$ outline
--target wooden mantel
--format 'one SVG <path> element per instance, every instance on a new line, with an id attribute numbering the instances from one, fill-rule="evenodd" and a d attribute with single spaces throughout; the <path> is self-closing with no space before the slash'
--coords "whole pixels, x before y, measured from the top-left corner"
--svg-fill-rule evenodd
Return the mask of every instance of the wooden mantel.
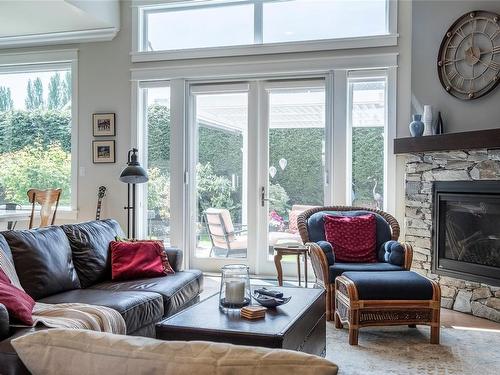
<path id="1" fill-rule="evenodd" d="M 427 136 L 416 137 L 398 138 L 394 139 L 394 154 L 400 154 L 426 152 L 439 151 L 461 150 L 485 148 L 500 148 L 500 129 L 491 129 L 487 130 L 482 130 Z"/>

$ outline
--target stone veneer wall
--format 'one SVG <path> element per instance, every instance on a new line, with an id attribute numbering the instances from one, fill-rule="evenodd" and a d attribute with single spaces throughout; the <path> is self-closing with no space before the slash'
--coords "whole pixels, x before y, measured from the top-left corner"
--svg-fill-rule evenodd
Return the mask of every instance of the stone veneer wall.
<path id="1" fill-rule="evenodd" d="M 442 307 L 466 313 L 500 322 L 500 288 L 484 284 L 431 274 L 432 244 L 431 234 L 432 226 L 432 181 L 500 180 L 500 150 L 476 149 L 478 150 L 467 150 L 440 152 L 431 152 L 408 154 L 406 162 L 406 190 L 405 215 L 406 241 L 413 245 L 414 253 L 412 269 L 417 272 L 439 281 L 442 294 Z"/>

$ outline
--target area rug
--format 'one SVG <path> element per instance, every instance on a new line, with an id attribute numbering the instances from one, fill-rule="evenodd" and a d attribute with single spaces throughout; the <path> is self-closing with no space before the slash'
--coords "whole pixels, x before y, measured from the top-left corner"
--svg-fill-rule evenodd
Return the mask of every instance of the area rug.
<path id="1" fill-rule="evenodd" d="M 415 328 L 409 328 L 405 326 L 364 328 L 359 331 L 359 346 L 349 346 L 348 341 L 348 329 L 335 329 L 333 322 L 327 322 L 327 358 L 339 366 L 339 375 L 442 375 L 500 375 L 500 330 L 482 330 L 466 328 L 461 329 L 441 327 L 441 345 L 429 345 L 430 332 L 428 327 L 422 325 Z M 220 277 L 213 277 L 209 276 L 204 279 L 205 283 L 202 300 L 218 292 L 220 284 Z M 252 279 L 252 284 L 273 286 L 277 283 L 273 280 Z M 289 286 L 295 286 L 294 283 L 285 283 Z"/>
<path id="2" fill-rule="evenodd" d="M 441 328 L 441 345 L 429 345 L 429 328 L 424 326 L 412 329 L 405 326 L 364 328 L 359 331 L 359 346 L 349 346 L 348 341 L 348 329 L 336 330 L 332 322 L 327 322 L 327 358 L 339 366 L 339 375 L 349 375 L 368 374 L 372 375 L 403 374 L 418 374 L 453 375 L 457 374 L 486 375 L 500 373 L 500 331 L 446 328 Z"/>

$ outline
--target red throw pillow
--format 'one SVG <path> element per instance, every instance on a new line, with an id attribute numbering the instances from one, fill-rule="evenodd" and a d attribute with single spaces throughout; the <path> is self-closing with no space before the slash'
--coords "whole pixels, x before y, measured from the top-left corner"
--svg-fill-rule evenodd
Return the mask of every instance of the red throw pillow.
<path id="1" fill-rule="evenodd" d="M 348 217 L 342 216 L 324 215 L 324 227 L 326 240 L 332 244 L 336 261 L 356 263 L 372 263 L 377 261 L 376 252 L 376 217 L 372 214 Z"/>
<path id="2" fill-rule="evenodd" d="M 112 280 L 128 280 L 140 278 L 157 277 L 163 276 L 169 273 L 175 273 L 169 263 L 162 241 L 136 241 L 130 242 L 116 241 L 112 241 L 110 245 L 111 249 Z"/>
<path id="3" fill-rule="evenodd" d="M 14 286 L 4 272 L 0 268 L 0 301 L 7 309 L 10 315 L 25 324 L 29 325 L 33 325 L 32 311 L 35 304 L 35 301 L 24 291 Z"/>

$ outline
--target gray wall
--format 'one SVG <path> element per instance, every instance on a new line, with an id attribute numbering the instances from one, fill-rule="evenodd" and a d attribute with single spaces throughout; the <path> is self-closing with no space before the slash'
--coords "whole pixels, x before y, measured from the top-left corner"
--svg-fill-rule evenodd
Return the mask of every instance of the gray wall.
<path id="1" fill-rule="evenodd" d="M 454 98 L 445 91 L 439 81 L 436 65 L 438 50 L 444 34 L 454 21 L 462 15 L 472 10 L 485 10 L 500 13 L 500 1 L 442 1 L 414 0 L 412 13 L 412 113 L 421 113 L 424 104 L 430 104 L 437 110 L 442 112 L 446 132 L 454 132 L 494 128 L 500 128 L 500 86 L 485 96 L 472 101 L 465 101 Z M 398 136 L 409 136 L 408 123 L 398 124 Z"/>

